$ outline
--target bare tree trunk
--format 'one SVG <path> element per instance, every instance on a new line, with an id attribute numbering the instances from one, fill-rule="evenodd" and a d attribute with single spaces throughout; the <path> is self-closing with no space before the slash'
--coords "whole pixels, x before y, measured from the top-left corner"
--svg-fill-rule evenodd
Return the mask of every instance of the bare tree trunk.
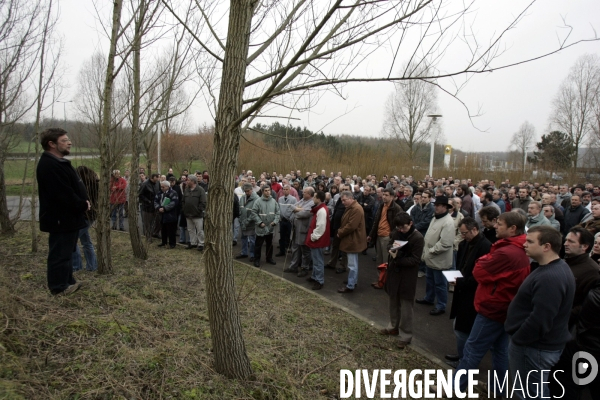
<path id="1" fill-rule="evenodd" d="M 123 3 L 122 0 L 113 0 L 114 4 L 112 21 L 111 38 L 110 46 L 107 64 L 106 76 L 102 101 L 103 105 L 102 125 L 100 131 L 100 181 L 98 197 L 97 232 L 97 236 L 98 250 L 97 254 L 98 264 L 98 273 L 103 274 L 107 274 L 112 273 L 111 244 L 110 215 L 110 208 L 109 197 L 110 193 L 111 159 L 111 155 L 109 147 L 109 141 L 111 133 L 111 114 L 113 83 L 115 78 L 114 71 L 116 48 L 120 27 L 121 12 Z"/>
<path id="2" fill-rule="evenodd" d="M 11 221 L 9 214 L 7 203 L 6 190 L 4 166 L 5 160 L 5 156 L 2 154 L 0 154 L 0 225 L 1 233 L 6 234 L 11 234 L 15 232 L 14 226 Z"/>
<path id="3" fill-rule="evenodd" d="M 241 131 L 240 123 L 235 123 L 241 114 L 251 23 L 255 1 L 231 1 L 227 40 L 218 108 L 216 113 L 213 157 L 210 168 L 211 174 L 210 198 L 205 219 L 205 258 L 207 274 L 207 299 L 216 371 L 231 378 L 246 379 L 253 373 L 246 351 L 235 295 L 232 252 L 232 223 L 234 178 L 239 150 Z"/>
<path id="4" fill-rule="evenodd" d="M 141 64 L 140 59 L 143 21 L 146 7 L 145 0 L 140 0 L 139 9 L 139 16 L 136 21 L 134 42 L 133 43 L 133 99 L 134 102 L 132 112 L 132 147 L 131 170 L 128 206 L 128 221 L 130 237 L 133 252 L 135 257 L 142 260 L 146 260 L 148 256 L 146 246 L 140 234 L 138 227 L 138 220 L 139 202 L 137 184 L 139 177 L 138 173 L 139 169 L 139 136 L 140 132 L 139 127 L 139 121 L 141 93 L 140 87 L 141 75 Z"/>

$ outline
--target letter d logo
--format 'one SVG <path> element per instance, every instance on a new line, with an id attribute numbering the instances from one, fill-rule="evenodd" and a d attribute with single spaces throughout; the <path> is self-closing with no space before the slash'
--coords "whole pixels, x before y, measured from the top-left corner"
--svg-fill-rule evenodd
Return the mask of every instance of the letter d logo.
<path id="1" fill-rule="evenodd" d="M 593 381 L 598 374 L 598 363 L 594 357 L 590 353 L 583 351 L 579 351 L 574 354 L 572 360 L 572 378 L 575 384 L 582 386 L 587 385 Z"/>

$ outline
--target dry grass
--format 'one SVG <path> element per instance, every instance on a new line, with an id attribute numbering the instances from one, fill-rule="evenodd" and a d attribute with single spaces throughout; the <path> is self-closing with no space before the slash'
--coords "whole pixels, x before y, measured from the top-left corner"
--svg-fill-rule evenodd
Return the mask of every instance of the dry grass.
<path id="1" fill-rule="evenodd" d="M 14 237 L 0 237 L 0 392 L 1 399 L 162 399 L 301 399 L 338 398 L 340 368 L 385 368 L 392 369 L 435 368 L 429 362 L 411 350 L 397 351 L 392 340 L 378 335 L 373 328 L 323 301 L 319 297 L 253 268 L 237 263 L 235 268 L 240 310 L 248 352 L 255 375 L 250 381 L 229 380 L 213 371 L 210 334 L 204 286 L 205 272 L 199 253 L 181 249 L 169 250 L 151 249 L 149 261 L 139 262 L 132 257 L 126 235 L 113 235 L 114 275 L 102 276 L 86 272 L 77 272 L 76 278 L 86 283 L 83 289 L 70 297 L 52 297 L 46 289 L 45 262 L 47 235 L 41 235 L 41 253 L 30 254 L 27 228 L 23 227 Z"/>

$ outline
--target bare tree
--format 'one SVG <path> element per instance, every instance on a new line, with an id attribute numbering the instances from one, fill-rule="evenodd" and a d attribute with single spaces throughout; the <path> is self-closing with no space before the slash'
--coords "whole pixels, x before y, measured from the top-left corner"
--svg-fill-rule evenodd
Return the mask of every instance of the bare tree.
<path id="1" fill-rule="evenodd" d="M 0 0 L 0 231 L 5 232 L 14 232 L 16 220 L 10 218 L 7 205 L 4 166 L 8 153 L 20 142 L 20 135 L 14 124 L 23 118 L 36 104 L 36 98 L 31 96 L 30 89 L 35 90 L 35 72 L 38 65 L 40 51 L 44 36 L 44 20 L 47 6 L 43 0 L 30 1 L 20 0 Z"/>
<path id="2" fill-rule="evenodd" d="M 595 107 L 600 91 L 600 57 L 595 54 L 587 54 L 580 57 L 572 67 L 567 78 L 563 81 L 553 102 L 553 109 L 551 120 L 558 129 L 568 134 L 575 146 L 575 153 L 573 159 L 573 172 L 577 173 L 580 146 L 585 145 L 589 134 L 594 130 L 595 118 Z"/>
<path id="3" fill-rule="evenodd" d="M 525 172 L 527 156 L 527 152 L 532 149 L 536 141 L 535 127 L 527 121 L 523 122 L 518 131 L 514 133 L 511 139 L 511 145 L 510 147 L 518 152 L 520 156 L 520 162 L 522 166 L 522 171 L 523 175 Z"/>
<path id="4" fill-rule="evenodd" d="M 112 272 L 110 229 L 110 221 L 109 186 L 112 166 L 110 152 L 111 122 L 113 91 L 114 81 L 122 64 L 119 68 L 115 68 L 115 62 L 118 42 L 123 33 L 121 26 L 121 16 L 123 4 L 122 0 L 114 0 L 113 7 L 109 52 L 106 67 L 102 99 L 102 120 L 99 133 L 100 145 L 100 181 L 98 197 L 97 230 L 97 245 L 98 273 L 107 274 Z"/>
<path id="5" fill-rule="evenodd" d="M 211 198 L 220 201 L 209 201 L 205 222 L 205 249 L 207 298 L 216 371 L 231 377 L 246 379 L 251 374 L 236 303 L 231 242 L 231 228 L 234 179 L 243 124 L 248 125 L 255 118 L 278 106 L 294 109 L 307 109 L 327 90 L 343 95 L 343 84 L 353 82 L 402 81 L 416 79 L 407 74 L 365 77 L 358 72 L 358 66 L 373 53 L 385 45 L 391 53 L 389 71 L 394 71 L 398 54 L 406 55 L 408 62 L 418 66 L 429 60 L 436 63 L 447 53 L 448 48 L 458 37 L 470 52 L 463 64 L 450 71 L 431 71 L 431 75 L 418 78 L 432 81 L 439 78 L 488 71 L 508 66 L 496 63 L 502 38 L 522 18 L 528 7 L 494 37 L 484 40 L 478 35 L 462 34 L 463 30 L 469 30 L 472 3 L 457 11 L 450 12 L 434 0 L 394 2 L 356 0 L 350 3 L 338 0 L 328 2 L 304 0 L 293 2 L 260 2 L 256 0 L 231 1 L 228 8 L 216 3 L 197 0 L 196 4 L 197 18 L 206 21 L 206 29 L 193 37 L 208 57 L 199 73 L 207 76 L 221 75 L 208 86 L 207 98 L 215 108 L 215 128 L 213 157 L 210 165 L 211 177 Z M 192 24 L 186 24 L 167 0 L 161 0 L 190 32 Z M 559 48 L 570 46 L 563 41 Z M 491 45 L 482 47 L 483 41 Z"/>
<path id="6" fill-rule="evenodd" d="M 76 97 L 75 105 L 79 118 L 86 123 L 82 127 L 93 141 L 93 148 L 100 148 L 100 132 L 102 125 L 104 108 L 103 101 L 105 74 L 107 67 L 107 60 L 104 54 L 97 52 L 90 57 L 82 66 L 78 75 L 78 91 Z M 109 164 L 115 169 L 127 150 L 130 143 L 130 136 L 125 132 L 129 129 L 124 125 L 130 114 L 129 106 L 130 100 L 129 85 L 125 75 L 115 77 L 111 101 L 110 130 L 113 134 L 109 135 Z"/>
<path id="7" fill-rule="evenodd" d="M 425 116 L 435 112 L 437 105 L 436 86 L 424 80 L 412 79 L 395 83 L 395 91 L 388 99 L 385 106 L 385 118 L 383 126 L 383 135 L 396 140 L 399 144 L 398 149 L 402 157 L 414 162 L 417 155 L 430 138 L 432 133 L 430 129 L 431 121 Z M 406 66 L 407 75 L 416 77 L 431 75 L 426 67 L 416 69 L 412 66 Z"/>

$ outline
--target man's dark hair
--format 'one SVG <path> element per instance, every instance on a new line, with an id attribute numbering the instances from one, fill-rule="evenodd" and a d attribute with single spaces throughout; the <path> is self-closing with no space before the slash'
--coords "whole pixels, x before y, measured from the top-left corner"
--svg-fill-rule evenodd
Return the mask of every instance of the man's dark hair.
<path id="1" fill-rule="evenodd" d="M 538 244 L 542 245 L 547 243 L 551 245 L 552 251 L 557 254 L 559 254 L 562 246 L 562 234 L 558 230 L 553 227 L 549 226 L 535 226 L 530 228 L 527 232 L 529 234 L 537 232 L 539 233 L 538 238 Z"/>
<path id="2" fill-rule="evenodd" d="M 155 178 L 159 178 L 160 176 L 159 174 L 155 173 L 154 172 L 151 176 L 151 179 Z"/>
<path id="3" fill-rule="evenodd" d="M 474 218 L 470 217 L 466 217 L 462 219 L 459 224 L 459 227 L 464 225 L 469 231 L 476 228 L 479 232 L 479 226 L 477 222 Z"/>
<path id="4" fill-rule="evenodd" d="M 594 235 L 586 229 L 579 226 L 577 226 L 570 229 L 569 233 L 573 233 L 573 234 L 578 236 L 578 240 L 580 245 L 587 245 L 586 253 L 589 253 L 591 251 L 594 244 Z"/>
<path id="5" fill-rule="evenodd" d="M 486 192 L 485 191 L 484 198 L 490 202 L 493 202 L 493 197 L 492 193 Z M 494 206 L 493 208 L 495 208 Z"/>
<path id="6" fill-rule="evenodd" d="M 407 213 L 403 212 L 400 212 L 394 219 L 394 225 L 397 227 L 410 224 L 412 220 L 411 216 Z"/>
<path id="7" fill-rule="evenodd" d="M 315 196 L 322 202 L 325 202 L 325 192 L 319 190 L 315 192 L 314 195 Z"/>
<path id="8" fill-rule="evenodd" d="M 458 187 L 460 187 L 463 193 L 463 195 L 471 194 L 470 190 L 468 189 L 468 185 L 464 184 L 462 184 Z"/>
<path id="9" fill-rule="evenodd" d="M 508 227 L 515 226 L 516 228 L 515 235 L 523 235 L 525 226 L 526 225 L 527 217 L 523 215 L 518 212 L 507 212 L 502 214 L 498 218 L 498 220 L 504 221 Z M 481 210 L 486 209 L 485 207 Z"/>
<path id="10" fill-rule="evenodd" d="M 41 133 L 41 141 L 40 141 L 42 148 L 46 151 L 50 150 L 49 142 L 57 143 L 59 138 L 62 136 L 67 135 L 67 131 L 63 129 L 59 128 L 50 128 Z"/>
<path id="11" fill-rule="evenodd" d="M 488 206 L 490 207 L 484 207 L 479 210 L 478 213 L 481 218 L 486 217 L 488 221 L 491 221 L 496 218 L 500 215 L 500 213 L 496 207 Z"/>
<path id="12" fill-rule="evenodd" d="M 176 182 L 176 178 L 173 176 L 172 176 L 167 180 L 171 182 Z"/>
<path id="13" fill-rule="evenodd" d="M 390 188 L 386 188 L 384 189 L 383 189 L 382 193 L 385 192 L 386 192 L 391 195 L 390 196 L 394 197 L 396 196 L 395 193 L 394 189 Z"/>

